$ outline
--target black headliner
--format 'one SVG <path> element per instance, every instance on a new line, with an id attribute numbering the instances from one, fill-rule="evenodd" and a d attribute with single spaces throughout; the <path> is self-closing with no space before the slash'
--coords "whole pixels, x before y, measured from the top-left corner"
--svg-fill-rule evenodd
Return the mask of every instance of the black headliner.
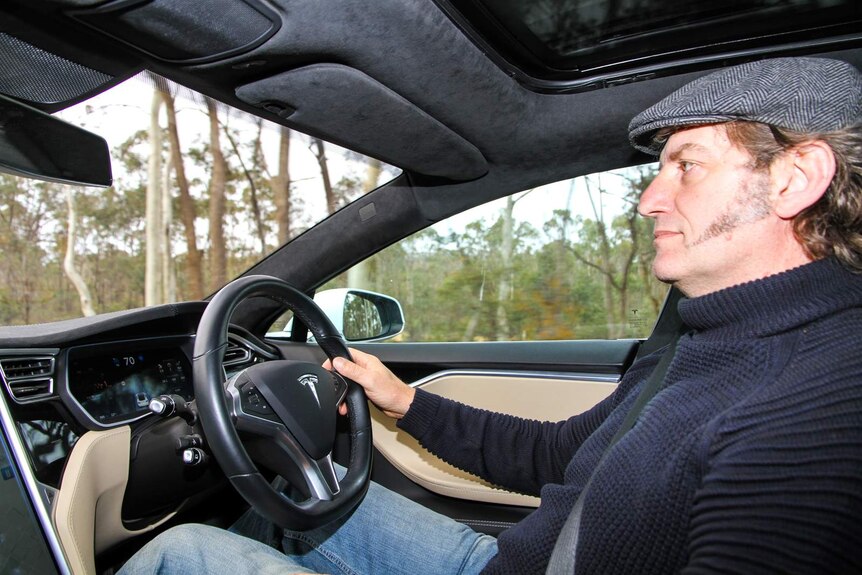
<path id="1" fill-rule="evenodd" d="M 234 106 L 280 123 L 283 118 L 247 104 L 236 96 L 236 88 L 308 64 L 338 64 L 353 68 L 408 102 L 477 149 L 487 163 L 487 174 L 471 181 L 459 182 L 409 171 L 297 238 L 250 270 L 283 277 L 301 289 L 311 289 L 364 257 L 435 221 L 491 199 L 557 180 L 648 161 L 627 144 L 626 128 L 630 117 L 703 71 L 628 83 L 581 93 L 541 94 L 526 88 L 492 62 L 431 0 L 279 0 L 269 3 L 281 19 L 278 29 L 266 42 L 242 54 L 209 63 L 185 66 L 163 62 L 78 24 L 63 13 L 70 8 L 96 4 L 91 1 L 39 2 L 35 0 L 7 0 L 0 10 L 0 30 L 86 66 L 111 74 L 119 80 L 145 67 Z M 365 133 L 359 147 L 384 151 L 382 159 L 398 164 L 398 150 L 387 147 L 392 135 L 382 128 L 371 143 Z M 253 330 L 276 311 L 269 304 L 248 306 L 240 322 Z M 203 22 L 218 18 L 219 5 L 240 0 L 200 0 Z M 349 123 L 334 134 L 324 134 L 332 141 L 350 146 L 354 138 Z M 427 135 L 393 121 L 392 133 L 411 134 L 419 146 Z M 858 48 L 832 54 L 859 66 L 862 62 Z M 336 110 L 351 94 L 333 93 L 326 104 Z M 377 216 L 363 221 L 357 211 L 372 201 Z M 808 53 L 812 47 L 785 47 L 780 53 Z M 735 61 L 731 57 L 708 64 L 716 67 Z M 62 103 L 41 105 L 50 112 L 66 105 Z"/>

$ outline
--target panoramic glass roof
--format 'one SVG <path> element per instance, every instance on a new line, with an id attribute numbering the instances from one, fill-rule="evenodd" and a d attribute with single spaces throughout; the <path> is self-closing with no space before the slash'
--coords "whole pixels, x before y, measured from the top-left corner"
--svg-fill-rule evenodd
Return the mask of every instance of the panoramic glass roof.
<path id="1" fill-rule="evenodd" d="M 656 69 L 688 64 L 719 55 L 743 56 L 781 45 L 790 50 L 797 43 L 852 41 L 862 36 L 862 2 L 855 0 L 615 0 L 441 0 L 441 5 L 481 44 L 492 49 L 501 60 L 501 64 L 527 83 L 542 87 L 583 86 L 598 76 L 618 74 L 621 70 Z"/>

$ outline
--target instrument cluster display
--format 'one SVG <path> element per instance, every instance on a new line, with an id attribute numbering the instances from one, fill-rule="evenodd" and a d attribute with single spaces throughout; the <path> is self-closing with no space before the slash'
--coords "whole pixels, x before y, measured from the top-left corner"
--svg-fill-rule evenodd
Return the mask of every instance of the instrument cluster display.
<path id="1" fill-rule="evenodd" d="M 70 354 L 68 375 L 71 395 L 95 422 L 102 425 L 131 421 L 148 413 L 149 400 L 161 394 L 178 394 L 188 401 L 194 397 L 189 363 L 184 353 L 178 348 L 154 348 L 125 346 L 114 351 L 72 350 Z"/>

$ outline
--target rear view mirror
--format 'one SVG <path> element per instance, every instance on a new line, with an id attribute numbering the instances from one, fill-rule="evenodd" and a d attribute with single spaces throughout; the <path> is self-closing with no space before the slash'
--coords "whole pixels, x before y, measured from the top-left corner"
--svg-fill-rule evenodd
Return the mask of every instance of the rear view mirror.
<path id="1" fill-rule="evenodd" d="M 108 145 L 103 138 L 45 113 L 0 95 L 0 170 L 14 175 L 62 183 L 107 187 L 113 183 Z"/>

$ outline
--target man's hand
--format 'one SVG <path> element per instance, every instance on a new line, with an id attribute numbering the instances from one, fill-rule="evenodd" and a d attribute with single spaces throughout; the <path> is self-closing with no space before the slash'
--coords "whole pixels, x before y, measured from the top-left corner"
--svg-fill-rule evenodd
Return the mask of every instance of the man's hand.
<path id="1" fill-rule="evenodd" d="M 335 358 L 334 363 L 328 360 L 322 365 L 326 369 L 334 369 L 343 376 L 354 381 L 363 387 L 369 400 L 389 416 L 398 419 L 402 418 L 409 408 L 415 395 L 415 390 L 403 382 L 388 369 L 377 357 L 354 349 L 349 349 L 355 362 L 339 357 Z M 347 412 L 347 407 L 345 403 L 339 406 L 339 412 L 344 416 Z"/>

